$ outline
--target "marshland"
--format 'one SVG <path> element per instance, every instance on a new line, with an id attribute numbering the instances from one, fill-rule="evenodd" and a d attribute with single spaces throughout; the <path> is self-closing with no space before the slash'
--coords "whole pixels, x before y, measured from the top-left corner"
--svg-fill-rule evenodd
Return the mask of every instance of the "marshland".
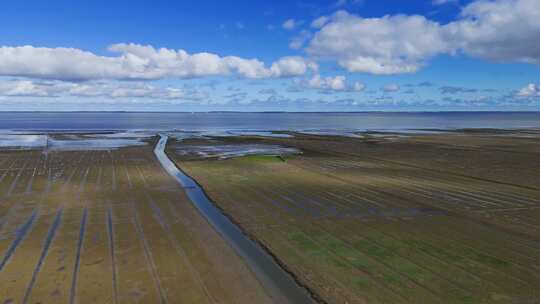
<path id="1" fill-rule="evenodd" d="M 294 303 L 528 303 L 539 299 L 540 211 L 539 165 L 540 133 L 537 129 L 465 129 L 443 130 L 426 129 L 407 132 L 371 131 L 342 133 L 285 131 L 214 135 L 196 135 L 172 131 L 161 134 L 109 132 L 93 133 L 31 133 L 4 135 L 0 155 L 0 300 L 5 303 Z M 188 182 L 183 184 L 177 180 L 158 155 L 159 151 Z M 205 196 L 208 206 L 198 206 L 197 195 Z"/>

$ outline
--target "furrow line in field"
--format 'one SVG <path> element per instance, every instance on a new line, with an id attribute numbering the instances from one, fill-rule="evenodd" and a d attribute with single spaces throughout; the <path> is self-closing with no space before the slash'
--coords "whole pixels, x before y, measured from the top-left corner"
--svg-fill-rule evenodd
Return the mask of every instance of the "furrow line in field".
<path id="1" fill-rule="evenodd" d="M 127 161 L 126 160 L 124 155 L 122 158 L 122 163 L 125 174 L 127 178 L 128 186 L 129 189 L 133 189 L 134 188 L 133 185 L 130 173 L 129 173 Z"/>
<path id="2" fill-rule="evenodd" d="M 108 240 L 109 250 L 111 262 L 112 271 L 113 297 L 113 303 L 118 303 L 118 280 L 117 282 L 118 273 L 116 260 L 115 253 L 115 245 L 114 230 L 112 216 L 112 209 L 110 206 L 107 211 L 107 228 Z"/>
<path id="3" fill-rule="evenodd" d="M 1 272 L 19 245 L 30 231 L 33 226 L 33 224 L 36 219 L 38 214 L 38 212 L 36 209 L 27 220 L 27 221 L 20 226 L 15 233 L 16 237 L 13 241 L 0 263 L 0 272 Z"/>
<path id="4" fill-rule="evenodd" d="M 108 152 L 111 159 L 111 163 L 112 183 L 112 191 L 116 191 L 117 185 L 116 180 L 116 176 L 115 161 L 112 152 L 109 150 Z"/>
<path id="5" fill-rule="evenodd" d="M 80 257 L 83 245 L 85 234 L 88 209 L 84 207 L 84 209 L 80 226 L 79 235 L 79 239 L 78 241 L 76 255 L 70 291 L 70 303 L 72 304 L 76 303 L 77 282 L 79 274 L 80 264 Z"/>
<path id="6" fill-rule="evenodd" d="M 25 190 L 25 194 L 31 194 L 32 190 L 33 183 L 36 175 L 38 171 L 37 164 L 36 167 L 33 168 L 33 171 L 30 179 L 27 185 Z"/>
<path id="7" fill-rule="evenodd" d="M 88 175 L 90 171 L 90 167 L 88 167 L 85 171 L 83 176 L 79 184 L 78 190 L 78 194 L 80 194 L 84 192 L 87 179 Z"/>
<path id="8" fill-rule="evenodd" d="M 530 205 L 532 204 L 537 205 L 540 201 L 531 197 L 517 196 L 510 193 L 492 192 L 489 193 L 485 191 L 482 184 L 471 183 L 471 179 L 462 178 L 458 180 L 461 182 L 467 183 L 467 187 L 475 191 L 479 191 L 482 193 L 470 193 L 472 192 L 465 193 L 465 195 L 484 201 L 488 199 L 501 203 L 506 204 L 508 199 L 511 198 L 523 204 Z M 454 195 L 464 194 L 461 189 L 463 188 L 463 184 L 456 181 L 452 181 L 447 178 L 443 178 L 440 173 L 434 172 L 427 170 L 423 170 L 422 179 L 439 186 L 445 189 L 450 188 L 445 192 L 453 191 Z M 407 173 L 400 173 L 399 177 L 407 178 L 407 182 L 414 183 L 414 181 L 419 179 L 419 175 L 411 175 Z M 354 164 L 357 162 L 351 161 L 340 161 L 344 167 L 342 168 L 344 169 L 348 168 L 345 166 L 351 166 L 356 168 L 360 168 L 362 167 Z M 387 168 L 391 168 L 388 165 L 382 164 L 377 165 Z M 399 183 L 402 181 L 393 177 L 392 179 Z M 420 182 L 416 182 L 420 187 L 424 187 Z M 318 165 L 322 166 L 324 165 L 320 164 Z"/>
<path id="9" fill-rule="evenodd" d="M 133 202 L 130 202 L 131 207 L 134 216 L 133 220 L 139 240 L 140 240 L 144 250 L 143 250 L 146 262 L 151 274 L 157 291 L 160 297 L 160 303 L 164 304 L 168 303 L 167 296 L 162 287 L 161 281 L 155 264 L 153 258 L 148 242 L 144 234 L 144 231 L 140 221 L 138 212 Z"/>
<path id="10" fill-rule="evenodd" d="M 142 181 L 145 188 L 149 188 L 149 185 L 146 179 L 139 166 L 137 165 L 135 166 L 137 170 L 139 175 L 140 175 Z"/>
<path id="11" fill-rule="evenodd" d="M 50 228 L 44 243 L 42 251 L 37 264 L 34 270 L 30 281 L 26 288 L 22 303 L 26 304 L 28 301 L 38 275 L 44 262 L 51 244 L 55 236 L 57 230 L 60 225 L 63 209 L 58 210 L 58 211 L 54 221 Z"/>
<path id="12" fill-rule="evenodd" d="M 102 153 L 100 153 L 99 161 L 97 162 L 98 170 L 95 185 L 95 191 L 101 191 L 101 181 L 103 172 L 103 162 L 104 154 Z"/>
<path id="13" fill-rule="evenodd" d="M 368 193 L 376 197 L 380 197 L 382 195 L 388 195 L 400 199 L 404 198 L 395 194 L 388 193 L 379 189 L 369 189 L 368 186 L 362 186 L 357 184 L 350 180 L 342 178 L 330 173 L 324 172 L 320 172 L 319 169 L 319 173 L 337 180 L 341 181 L 351 186 L 351 190 L 358 196 L 362 199 L 366 199 L 366 194 Z M 438 205 L 428 204 L 432 207 L 436 208 L 440 208 L 448 211 L 453 212 L 454 210 L 446 208 L 442 208 Z M 424 193 L 420 194 L 419 192 L 415 194 L 428 199 L 431 199 L 432 197 Z M 523 244 L 523 243 L 516 240 L 513 241 Z M 535 246 L 531 247 L 536 249 L 534 250 L 539 250 Z M 318 170 L 312 168 L 306 170 Z M 356 193 L 357 189 L 361 194 Z M 299 168 L 303 168 L 303 166 L 298 166 Z M 399 187 L 403 189 L 402 185 L 397 187 Z M 410 201 L 409 199 L 405 199 L 406 201 Z M 409 191 L 406 188 L 405 191 Z M 527 246 L 533 246 L 528 244 Z"/>
<path id="14" fill-rule="evenodd" d="M 50 193 L 52 185 L 52 169 L 50 166 L 48 169 L 47 184 L 46 182 L 45 192 L 46 194 Z"/>
<path id="15" fill-rule="evenodd" d="M 208 288 L 202 279 L 200 274 L 190 261 L 188 256 L 185 250 L 178 240 L 173 237 L 173 233 L 169 224 L 163 215 L 161 210 L 149 195 L 147 193 L 147 197 L 149 200 L 150 206 L 163 229 L 167 232 L 167 236 L 169 240 L 175 249 L 175 250 L 182 259 L 183 263 L 189 271 L 191 275 L 203 289 L 206 296 L 208 300 L 212 303 L 218 303 L 208 290 Z"/>
<path id="16" fill-rule="evenodd" d="M 76 164 L 73 164 L 73 168 L 70 174 L 64 182 L 60 190 L 60 192 L 66 192 L 68 189 L 69 185 L 70 185 L 73 178 L 75 174 L 78 170 L 79 168 L 74 165 Z"/>
<path id="17" fill-rule="evenodd" d="M 529 244 L 524 243 L 520 240 L 516 238 L 513 238 L 511 241 L 515 243 L 517 243 L 530 248 L 536 251 L 540 250 L 536 247 Z M 431 197 L 429 194 L 423 193 L 422 194 L 418 193 L 416 194 L 427 199 L 431 199 Z M 522 255 L 522 253 L 518 251 L 514 251 L 516 252 L 516 254 Z M 430 205 L 436 208 L 438 207 L 431 204 Z M 403 187 L 399 186 L 395 186 L 401 188 L 403 189 Z M 406 192 L 409 190 L 405 189 L 403 190 Z M 526 256 L 529 258 L 531 257 Z M 378 190 L 373 190 L 376 191 Z M 368 191 L 367 189 L 366 191 Z M 465 219 L 466 221 L 466 218 Z"/>
<path id="18" fill-rule="evenodd" d="M 361 199 L 366 199 L 368 194 L 369 192 L 369 194 L 377 196 L 379 191 L 380 190 L 372 190 L 365 188 L 363 189 L 363 193 L 359 193 L 354 191 L 361 191 L 361 189 L 355 189 L 357 188 L 356 186 L 354 190 L 353 188 L 353 194 Z M 516 254 L 521 255 L 528 259 L 533 258 L 520 252 L 512 249 L 508 249 L 514 252 Z M 431 198 L 429 195 L 422 194 L 421 196 L 422 196 L 428 199 Z M 512 242 L 516 242 L 522 244 L 524 244 L 518 240 L 514 239 L 513 238 Z M 539 249 L 535 249 L 533 250 L 537 250 Z M 433 206 L 436 207 L 438 206 Z"/>
<path id="19" fill-rule="evenodd" d="M 8 174 L 9 173 L 10 173 L 12 166 L 17 162 L 18 158 L 16 158 L 13 160 L 12 161 L 8 167 L 0 177 L 0 183 L 2 183 L 2 182 Z"/>
<path id="20" fill-rule="evenodd" d="M 540 188 L 533 187 L 516 184 L 510 182 L 506 182 L 480 177 L 470 175 L 446 170 L 427 168 L 418 165 L 391 160 L 375 157 L 363 155 L 359 155 L 356 153 L 350 153 L 341 151 L 336 153 L 334 150 L 333 154 L 339 156 L 346 156 L 365 159 L 372 160 L 382 163 L 386 163 L 412 168 L 429 171 L 441 174 L 451 175 L 452 176 L 470 179 L 500 185 L 511 186 L 519 188 L 524 189 L 535 191 L 540 191 Z"/>

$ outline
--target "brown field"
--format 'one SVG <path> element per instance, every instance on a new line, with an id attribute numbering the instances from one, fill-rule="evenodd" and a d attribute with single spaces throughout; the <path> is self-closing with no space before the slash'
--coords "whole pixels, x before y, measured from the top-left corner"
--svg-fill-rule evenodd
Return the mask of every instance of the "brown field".
<path id="1" fill-rule="evenodd" d="M 540 303 L 540 137 L 525 131 L 514 133 L 489 130 L 463 130 L 447 134 L 417 135 L 402 137 L 367 134 L 362 138 L 315 136 L 295 134 L 294 138 L 239 137 L 189 140 L 169 143 L 167 152 L 185 172 L 197 180 L 216 204 L 250 236 L 264 244 L 303 285 L 307 286 L 323 301 L 330 303 Z M 270 143 L 299 148 L 304 154 L 284 157 L 266 156 L 247 156 L 223 160 L 203 159 L 178 152 L 187 145 L 212 145 Z"/>
<path id="2" fill-rule="evenodd" d="M 60 151 L 44 153 L 40 150 L 26 151 L 0 150 L 0 303 L 271 303 L 271 299 L 245 264 L 192 205 L 179 185 L 163 170 L 153 154 L 152 145 L 106 151 Z"/>

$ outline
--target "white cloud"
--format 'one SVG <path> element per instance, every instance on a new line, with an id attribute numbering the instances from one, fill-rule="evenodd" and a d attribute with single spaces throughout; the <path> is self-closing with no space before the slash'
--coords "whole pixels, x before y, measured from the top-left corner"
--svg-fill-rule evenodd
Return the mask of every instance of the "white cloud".
<path id="1" fill-rule="evenodd" d="M 330 21 L 328 17 L 324 16 L 322 16 L 312 21 L 311 26 L 311 27 L 316 28 L 318 29 L 323 27 L 325 25 Z"/>
<path id="2" fill-rule="evenodd" d="M 540 64 L 540 17 L 540 6 L 538 0 L 499 0 L 493 1 L 479 0 L 468 5 L 461 11 L 461 19 L 445 26 L 446 34 L 451 42 L 460 50 L 469 55 L 489 60 L 506 62 L 513 61 Z"/>
<path id="3" fill-rule="evenodd" d="M 108 79 L 121 80 L 152 80 L 168 78 L 189 78 L 222 75 L 236 75 L 247 78 L 255 79 L 277 77 L 299 76 L 300 74 L 288 73 L 299 69 L 288 69 L 281 64 L 279 70 L 267 68 L 262 61 L 255 59 L 247 59 L 235 56 L 221 57 L 215 54 L 205 52 L 201 53 L 190 54 L 183 50 L 175 50 L 163 48 L 157 49 L 151 46 L 146 46 L 135 44 L 116 44 L 109 47 L 110 51 L 120 54 L 116 56 L 99 56 L 92 53 L 73 48 L 46 48 L 29 46 L 11 47 L 5 46 L 0 48 L 0 75 L 9 76 L 76 81 Z M 307 66 L 308 61 L 298 57 L 295 64 L 302 59 Z M 279 60 L 270 67 L 281 61 Z"/>
<path id="4" fill-rule="evenodd" d="M 272 77 L 282 77 L 303 75 L 310 71 L 318 71 L 318 65 L 314 62 L 308 61 L 302 57 L 296 56 L 290 56 L 288 57 L 283 57 L 277 61 L 273 63 L 271 67 L 269 72 Z"/>
<path id="5" fill-rule="evenodd" d="M 21 96 L 44 97 L 52 97 L 65 89 L 49 83 L 43 83 L 39 84 L 34 82 L 30 80 L 22 80 L 18 81 L 12 81 L 0 82 L 0 96 L 8 97 Z"/>
<path id="6" fill-rule="evenodd" d="M 447 47 L 440 34 L 440 28 L 438 24 L 428 20 L 422 16 L 386 16 L 382 18 L 363 18 L 341 11 L 331 17 L 332 21 L 322 28 L 311 41 L 307 49 L 310 55 L 322 58 L 336 59 L 341 66 L 351 72 L 366 72 L 376 74 L 389 74 L 408 73 L 417 71 L 426 59 L 445 51 Z"/>
<path id="7" fill-rule="evenodd" d="M 437 55 L 463 53 L 477 58 L 503 62 L 520 62 L 540 64 L 540 7 L 537 0 L 477 0 L 464 7 L 457 21 L 444 25 L 421 16 L 414 15 L 410 16 L 404 15 L 386 16 L 379 18 L 365 18 L 342 11 L 335 13 L 325 25 L 316 33 L 306 49 L 309 55 L 323 59 L 336 60 L 340 66 L 351 72 L 365 72 L 375 74 L 387 74 L 414 73 L 419 69 L 431 58 Z"/>
<path id="8" fill-rule="evenodd" d="M 365 85 L 359 82 L 356 82 L 352 84 L 347 83 L 346 77 L 344 76 L 326 77 L 322 78 L 319 74 L 315 74 L 311 79 L 305 80 L 298 83 L 299 86 L 304 88 L 317 89 L 325 91 L 352 91 L 359 92 L 365 90 Z"/>
<path id="9" fill-rule="evenodd" d="M 400 86 L 396 84 L 390 84 L 383 87 L 383 91 L 389 93 L 398 92 L 400 90 Z"/>
<path id="10" fill-rule="evenodd" d="M 201 100 L 207 98 L 206 94 L 198 91 L 172 87 L 160 87 L 142 83 L 108 82 L 86 82 L 78 83 L 59 81 L 12 80 L 0 82 L 0 96 L 9 97 L 60 97 L 64 96 L 81 97 L 131 98 L 175 99 L 196 100 Z"/>
<path id="11" fill-rule="evenodd" d="M 288 19 L 282 24 L 282 28 L 287 30 L 291 30 L 295 29 L 298 25 L 297 21 L 294 19 Z"/>
<path id="12" fill-rule="evenodd" d="M 529 84 L 525 87 L 521 89 L 517 92 L 517 97 L 526 98 L 536 97 L 540 97 L 540 85 L 532 84 L 533 83 Z"/>
<path id="13" fill-rule="evenodd" d="M 303 47 L 304 45 L 312 36 L 311 32 L 304 30 L 292 39 L 289 45 L 290 48 L 295 49 L 299 49 Z"/>

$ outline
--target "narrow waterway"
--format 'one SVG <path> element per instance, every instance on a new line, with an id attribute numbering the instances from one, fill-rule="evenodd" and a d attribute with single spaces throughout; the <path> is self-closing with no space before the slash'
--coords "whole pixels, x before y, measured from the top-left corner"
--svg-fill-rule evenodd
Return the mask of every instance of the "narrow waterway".
<path id="1" fill-rule="evenodd" d="M 270 296 L 274 299 L 275 303 L 316 303 L 306 289 L 296 283 L 292 276 L 280 267 L 268 253 L 259 245 L 244 234 L 239 227 L 232 222 L 211 202 L 202 189 L 195 181 L 180 170 L 177 167 L 168 157 L 165 152 L 165 149 L 168 137 L 164 135 L 160 135 L 161 137 L 154 151 L 156 156 L 166 171 L 180 183 L 192 202 L 200 212 L 222 236 L 251 269 Z"/>

